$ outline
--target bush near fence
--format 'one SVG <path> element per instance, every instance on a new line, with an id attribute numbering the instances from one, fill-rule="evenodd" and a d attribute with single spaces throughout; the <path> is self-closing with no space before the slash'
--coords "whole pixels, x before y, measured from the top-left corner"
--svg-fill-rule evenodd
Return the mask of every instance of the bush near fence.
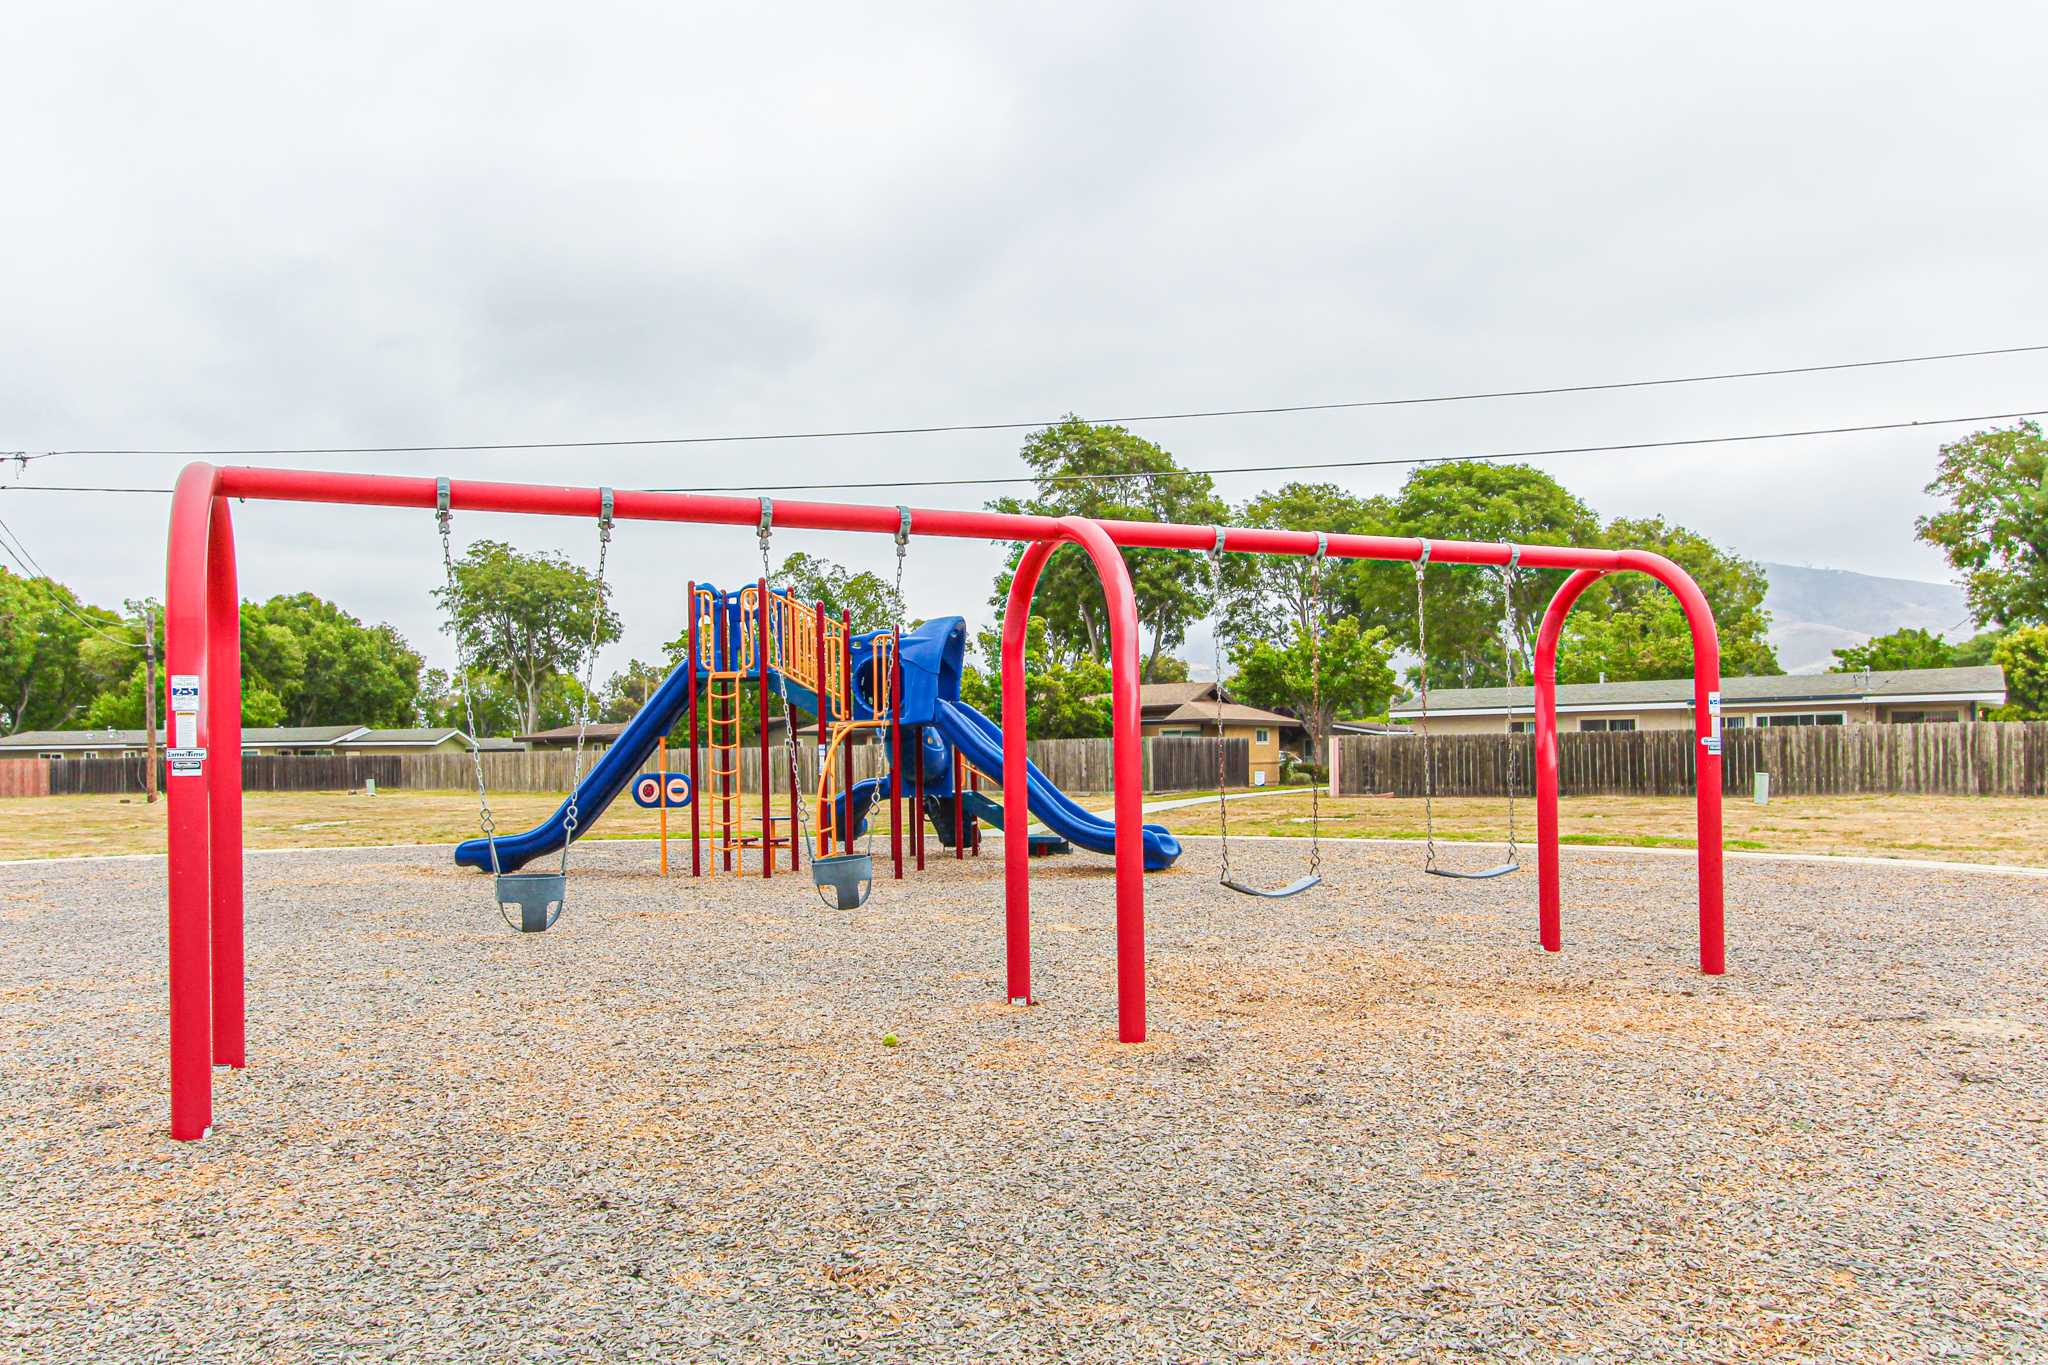
<path id="1" fill-rule="evenodd" d="M 1723 792 L 1749 793 L 1757 773 L 1768 773 L 1776 795 L 1906 794 L 2048 796 L 2048 722 L 1977 722 L 1813 727 L 1745 727 L 1726 732 L 1723 749 Z M 1682 796 L 1696 791 L 1697 738 L 1690 730 L 1559 734 L 1559 784 L 1562 795 Z M 1533 736 L 1460 735 L 1435 737 L 1428 742 L 1434 768 L 1433 789 L 1438 795 L 1496 795 L 1505 792 L 1509 755 L 1514 756 L 1517 791 L 1534 794 Z M 1422 796 L 1424 741 L 1413 736 L 1346 736 L 1338 740 L 1340 794 Z"/>
<path id="2" fill-rule="evenodd" d="M 465 752 L 409 755 L 243 756 L 243 786 L 246 791 L 333 791 L 359 789 L 370 779 L 389 790 L 470 790 L 476 785 L 472 760 Z M 85 759 L 25 759 L 0 761 L 0 797 L 81 794 L 129 795 L 145 791 L 146 760 L 139 755 Z M 1217 760 L 1214 740 L 1164 735 L 1144 742 L 1145 788 L 1151 792 L 1199 790 L 1216 786 Z M 1110 740 L 1103 739 L 1033 741 L 1028 747 L 1032 762 L 1065 791 L 1088 794 L 1112 791 Z M 492 792 L 562 793 L 570 789 L 576 758 L 572 751 L 487 752 L 482 757 L 485 782 Z M 1224 744 L 1225 777 L 1232 787 L 1249 784 L 1249 741 L 1233 738 Z M 882 775 L 885 768 L 882 744 L 870 741 L 855 747 L 856 780 Z M 740 791 L 758 792 L 760 759 L 756 745 L 738 750 Z M 816 749 L 805 739 L 797 744 L 800 780 L 807 790 L 816 786 Z M 670 771 L 688 771 L 688 750 L 671 750 L 667 758 Z M 708 753 L 699 750 L 699 777 L 709 773 Z M 769 763 L 779 769 L 783 760 L 780 746 L 773 746 Z M 585 772 L 595 755 L 584 755 Z"/>

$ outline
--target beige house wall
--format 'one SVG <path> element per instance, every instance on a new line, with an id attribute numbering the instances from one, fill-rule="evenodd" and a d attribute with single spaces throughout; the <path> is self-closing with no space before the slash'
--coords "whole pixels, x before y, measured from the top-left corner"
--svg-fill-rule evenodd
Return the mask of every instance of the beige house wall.
<path id="1" fill-rule="evenodd" d="M 1276 784 L 1280 777 L 1280 727 L 1261 727 L 1250 724 L 1226 723 L 1223 729 L 1225 739 L 1242 739 L 1248 742 L 1250 769 L 1254 782 L 1262 773 L 1266 785 Z M 1201 725 L 1185 722 L 1144 722 L 1141 727 L 1142 737 L 1151 738 L 1163 735 L 1213 737 L 1217 734 L 1215 724 Z M 1262 728 L 1267 737 L 1262 744 L 1257 737 Z"/>
<path id="2" fill-rule="evenodd" d="M 1912 703 L 1899 707 L 1866 703 L 1809 702 L 1762 705 L 1725 705 L 1724 719 L 1755 725 L 1759 716 L 1775 714 L 1842 713 L 1847 724 L 1875 723 L 1885 720 L 1893 708 L 1919 711 L 1949 709 L 1962 712 L 1964 705 L 1953 703 Z M 1695 722 L 1690 708 L 1631 710 L 1625 708 L 1605 711 L 1569 712 L 1559 715 L 1560 733 L 1582 731 L 1586 720 L 1633 717 L 1639 730 L 1692 730 Z M 1432 732 L 1439 735 L 1501 734 L 1507 730 L 1507 717 L 1497 714 L 1469 715 L 1432 713 L 1429 723 Z M 1530 712 L 1518 710 L 1514 718 L 1525 725 L 1534 719 Z M 1415 720 L 1409 716 L 1404 722 L 1414 726 Z"/>

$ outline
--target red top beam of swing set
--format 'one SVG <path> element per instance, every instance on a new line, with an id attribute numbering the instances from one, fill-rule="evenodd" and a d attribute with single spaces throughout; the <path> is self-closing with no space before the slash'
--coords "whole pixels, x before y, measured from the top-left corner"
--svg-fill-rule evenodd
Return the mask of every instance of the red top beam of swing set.
<path id="1" fill-rule="evenodd" d="M 165 684 L 173 726 L 197 731 L 182 766 L 174 752 L 169 792 L 171 1136 L 197 1140 L 211 1128 L 211 1064 L 239 1067 L 245 1063 L 240 764 L 204 762 L 206 748 L 240 754 L 240 640 L 230 498 L 431 509 L 440 505 L 438 479 L 194 464 L 182 471 L 172 503 L 168 563 Z M 1059 543 L 1073 543 L 1089 556 L 1103 582 L 1110 617 L 1115 818 L 1118 1034 L 1124 1042 L 1145 1038 L 1142 808 L 1136 607 L 1119 547 L 1416 561 L 1424 554 L 1423 539 L 1033 516 L 949 509 L 908 509 L 911 534 L 1031 543 L 1012 582 L 1003 629 L 1005 827 L 1026 830 L 1022 641 L 1037 576 Z M 1699 964 L 1709 975 L 1724 971 L 1718 642 L 1711 610 L 1696 584 L 1674 562 L 1649 552 L 1524 545 L 1518 562 L 1529 569 L 1576 570 L 1552 600 L 1543 620 L 1535 663 L 1540 939 L 1545 950 L 1561 949 L 1557 824 L 1556 647 L 1565 616 L 1586 586 L 1610 571 L 1646 572 L 1674 592 L 1695 639 Z M 761 527 L 840 531 L 896 535 L 905 509 L 888 506 L 625 490 L 614 493 L 614 519 Z M 600 488 L 458 480 L 448 484 L 451 511 L 599 517 Z M 1029 1000 L 1028 839 L 1005 839 L 1009 998 Z M 1506 566 L 1514 548 L 1504 543 L 1429 541 L 1429 558 L 1447 564 Z M 202 703 L 177 689 L 203 678 Z"/>

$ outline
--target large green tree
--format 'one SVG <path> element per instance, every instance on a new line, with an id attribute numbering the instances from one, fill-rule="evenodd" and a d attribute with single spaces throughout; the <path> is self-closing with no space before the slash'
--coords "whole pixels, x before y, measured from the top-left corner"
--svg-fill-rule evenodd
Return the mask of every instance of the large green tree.
<path id="1" fill-rule="evenodd" d="M 1307 558 L 1288 555 L 1228 554 L 1223 557 L 1220 591 L 1226 641 L 1286 641 L 1303 630 L 1314 629 L 1323 615 L 1338 609 L 1355 616 L 1374 591 L 1373 571 L 1378 569 L 1382 579 L 1391 579 L 1384 566 L 1356 560 L 1327 560 L 1318 572 Z M 1384 534 L 1393 519 L 1386 499 L 1357 497 L 1330 483 L 1296 483 L 1257 496 L 1236 510 L 1231 523 L 1237 526 L 1349 534 Z"/>
<path id="2" fill-rule="evenodd" d="M 1559 664 L 1560 680 L 1573 682 L 1637 680 L 1688 677 L 1694 669 L 1691 631 L 1676 598 L 1657 581 L 1639 572 L 1607 575 L 1586 594 L 1568 619 Z M 1768 639 L 1770 617 L 1763 605 L 1769 583 L 1761 565 L 1720 548 L 1704 536 L 1659 517 L 1613 519 L 1601 536 L 1608 548 L 1647 550 L 1672 560 L 1696 582 L 1714 613 L 1724 676 L 1778 675 L 1784 672 Z"/>
<path id="3" fill-rule="evenodd" d="M 1592 509 L 1545 472 L 1523 465 L 1462 461 L 1420 467 L 1409 477 L 1391 505 L 1393 534 L 1441 539 L 1593 546 L 1601 544 L 1601 527 Z M 1509 680 L 1502 634 L 1504 614 L 1503 575 L 1496 569 L 1433 563 L 1427 571 L 1427 664 L 1431 686 L 1465 687 L 1502 685 Z M 1363 621 L 1385 625 L 1393 642 L 1410 651 L 1418 649 L 1413 570 L 1405 565 L 1398 573 L 1384 567 L 1367 579 L 1351 610 Z M 1526 671 L 1543 609 L 1565 575 L 1560 571 L 1522 570 L 1515 576 L 1518 670 Z"/>
<path id="4" fill-rule="evenodd" d="M 1865 669 L 1880 671 L 1951 667 L 1957 662 L 1958 647 L 1942 637 L 1920 628 L 1903 628 L 1875 637 L 1857 645 L 1841 647 L 1833 651 L 1836 671 L 1853 671 Z"/>
<path id="5" fill-rule="evenodd" d="M 2048 718 L 2048 625 L 2030 625 L 2009 630 L 1999 641 L 1994 652 L 1994 660 L 2005 672 L 2008 702 L 2002 713 L 2006 718 L 2035 720 Z"/>
<path id="6" fill-rule="evenodd" d="M 1020 453 L 1036 478 L 1036 492 L 1028 499 L 1003 497 L 988 504 L 993 510 L 1039 516 L 1204 523 L 1222 522 L 1228 514 L 1207 476 L 1182 469 L 1168 451 L 1117 426 L 1092 424 L 1072 416 L 1029 437 Z M 1207 566 L 1200 557 L 1177 551 L 1126 549 L 1122 554 L 1132 580 L 1138 616 L 1148 641 L 1140 648 L 1147 681 L 1160 660 L 1183 643 L 1188 625 L 1203 616 L 1214 592 Z M 1110 637 L 1102 586 L 1089 558 L 1078 546 L 1067 545 L 1054 552 L 1035 590 L 1032 615 L 1045 619 L 1051 659 L 1107 661 Z M 991 605 L 1002 612 L 1023 546 L 1013 546 L 992 593 Z"/>
<path id="7" fill-rule="evenodd" d="M 1390 662 L 1392 650 L 1383 627 L 1364 627 L 1355 619 L 1346 617 L 1326 623 L 1317 635 L 1301 629 L 1282 645 L 1268 640 L 1250 640 L 1232 652 L 1235 671 L 1226 689 L 1228 696 L 1248 705 L 1292 713 L 1309 727 L 1316 755 L 1323 755 L 1332 722 L 1338 714 L 1366 715 L 1383 713 L 1396 686 Z"/>
<path id="8" fill-rule="evenodd" d="M 1979 624 L 2008 625 L 2048 622 L 2048 445 L 2038 423 L 2030 420 L 1973 434 L 1941 448 L 1937 475 L 1925 488 L 1947 504 L 1943 511 L 1916 520 L 1917 537 L 1941 549 L 1963 580 L 1971 611 Z"/>
<path id="9" fill-rule="evenodd" d="M 80 723 L 98 692 L 119 682 L 140 658 L 141 632 L 117 614 L 84 603 L 71 590 L 47 578 L 26 578 L 0 568 L 0 728 L 10 734 L 23 730 L 72 727 Z"/>
<path id="10" fill-rule="evenodd" d="M 621 624 L 607 603 L 602 605 L 594 577 L 557 554 L 524 554 L 501 542 L 482 540 L 472 544 L 455 566 L 453 587 L 435 591 L 473 666 L 501 677 L 517 704 L 518 725 L 528 733 L 540 728 L 550 686 L 573 680 L 594 634 L 599 647 L 619 639 Z"/>
<path id="11" fill-rule="evenodd" d="M 800 599 L 822 603 L 830 619 L 837 620 L 850 611 L 855 632 L 887 630 L 900 618 L 903 606 L 892 583 L 872 571 L 855 571 L 828 558 L 796 551 L 786 557 L 772 582 L 776 587 L 789 589 Z"/>
<path id="12" fill-rule="evenodd" d="M 1050 645 L 1051 631 L 1044 617 L 1033 616 L 1027 632 L 1025 653 L 1026 715 L 1027 731 L 1033 739 L 1108 737 L 1112 732 L 1111 675 L 1107 666 L 1088 657 L 1065 659 L 1055 657 Z M 965 666 L 961 684 L 961 699 L 1000 723 L 1002 716 L 999 632 L 986 629 L 978 639 L 987 667 Z"/>
<path id="13" fill-rule="evenodd" d="M 300 661 L 293 675 L 268 680 L 281 701 L 284 724 L 302 726 L 356 723 L 368 726 L 401 726 L 409 723 L 415 712 L 422 660 L 390 624 L 369 626 L 331 601 L 304 593 L 274 596 L 259 607 L 243 607 L 244 630 L 255 621 L 266 632 L 282 629 L 296 644 Z"/>

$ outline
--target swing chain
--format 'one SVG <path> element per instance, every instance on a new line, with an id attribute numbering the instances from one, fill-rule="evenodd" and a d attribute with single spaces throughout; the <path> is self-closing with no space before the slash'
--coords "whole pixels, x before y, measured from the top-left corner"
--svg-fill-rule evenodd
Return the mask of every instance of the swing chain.
<path id="1" fill-rule="evenodd" d="M 496 822 L 489 803 L 477 727 L 473 682 L 462 631 L 458 622 L 453 632 L 457 658 L 457 674 L 462 693 L 470 752 L 479 802 L 479 827 L 487 843 L 494 878 L 503 875 L 495 841 Z M 453 614 L 458 600 L 457 578 L 452 559 L 451 537 L 451 491 L 449 478 L 437 479 L 437 519 L 443 559 L 448 608 Z"/>
<path id="2" fill-rule="evenodd" d="M 1508 863 L 1518 862 L 1516 818 L 1516 790 L 1518 782 L 1519 737 L 1514 732 L 1513 701 L 1517 681 L 1517 667 L 1520 651 L 1519 625 L 1514 602 L 1515 580 L 1520 558 L 1520 546 L 1510 545 L 1510 556 L 1502 571 L 1504 608 L 1503 625 L 1508 687 L 1508 746 L 1506 764 L 1508 841 Z"/>
<path id="3" fill-rule="evenodd" d="M 1212 634 L 1216 699 L 1216 726 L 1217 742 L 1215 746 L 1221 864 L 1218 881 L 1225 885 L 1231 881 L 1230 858 L 1228 840 L 1228 797 L 1225 752 L 1225 723 L 1224 654 L 1220 628 L 1222 623 L 1219 615 L 1218 628 Z M 1213 590 L 1220 599 L 1225 530 L 1217 526 L 1214 545 L 1209 552 Z"/>
<path id="4" fill-rule="evenodd" d="M 783 708 L 785 759 L 789 782 L 793 791 L 801 787 L 794 715 L 788 699 L 786 667 L 778 665 L 776 672 L 777 692 Z M 772 498 L 760 497 L 760 517 L 757 533 L 762 565 L 761 582 L 772 585 L 771 547 L 772 527 Z M 798 832 L 804 843 L 807 857 L 814 865 L 818 854 L 809 823 L 809 801 L 800 794 L 795 803 L 798 814 Z M 758 656 L 761 667 L 767 668 L 771 616 L 765 599 L 757 607 Z M 824 643 L 821 637 L 814 646 L 817 663 L 817 694 L 821 712 L 824 705 Z M 822 744 L 824 721 L 821 714 L 817 724 Z M 772 857 L 772 849 L 764 849 L 764 857 Z M 786 655 L 790 643 L 784 639 L 783 646 Z M 790 660 L 785 656 L 781 663 L 786 666 Z M 770 585 L 767 595 L 772 598 L 773 590 Z"/>
<path id="5" fill-rule="evenodd" d="M 1429 717 L 1429 655 L 1427 647 L 1425 601 L 1425 572 L 1431 556 L 1431 541 L 1422 538 L 1420 553 L 1416 563 L 1416 618 L 1419 664 L 1419 722 L 1421 730 L 1423 791 L 1425 802 L 1425 871 L 1434 871 L 1437 854 L 1434 842 L 1432 750 Z"/>
<path id="6" fill-rule="evenodd" d="M 599 551 L 596 580 L 596 597 L 577 706 L 577 731 L 570 798 L 564 816 L 564 839 L 560 866 L 563 873 L 567 872 L 571 845 L 575 839 L 580 814 L 578 801 L 583 773 L 583 759 L 589 716 L 589 700 L 594 681 L 594 669 L 605 613 L 606 565 L 613 530 L 614 492 L 609 486 L 600 488 Z"/>

